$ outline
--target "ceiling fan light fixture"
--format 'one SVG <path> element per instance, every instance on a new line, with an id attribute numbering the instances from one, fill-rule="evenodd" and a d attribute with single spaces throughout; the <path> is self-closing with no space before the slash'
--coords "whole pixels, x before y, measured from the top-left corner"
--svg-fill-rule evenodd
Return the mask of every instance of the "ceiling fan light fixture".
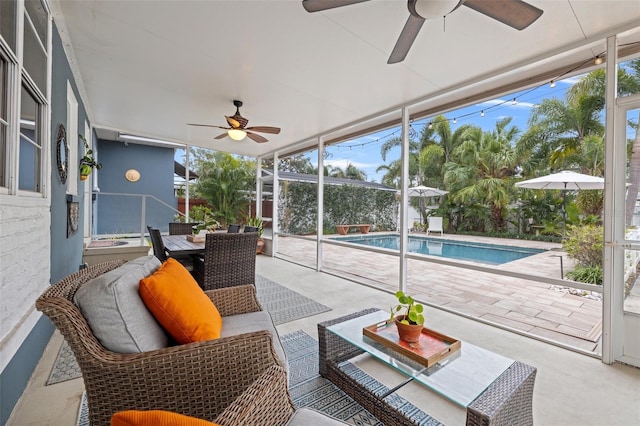
<path id="1" fill-rule="evenodd" d="M 238 129 L 229 129 L 227 133 L 230 138 L 234 140 L 239 141 L 243 140 L 247 135 L 247 134 L 244 130 Z"/>
<path id="2" fill-rule="evenodd" d="M 457 8 L 461 2 L 460 0 L 416 0 L 415 5 L 415 11 L 423 18 L 427 19 L 442 18 Z"/>

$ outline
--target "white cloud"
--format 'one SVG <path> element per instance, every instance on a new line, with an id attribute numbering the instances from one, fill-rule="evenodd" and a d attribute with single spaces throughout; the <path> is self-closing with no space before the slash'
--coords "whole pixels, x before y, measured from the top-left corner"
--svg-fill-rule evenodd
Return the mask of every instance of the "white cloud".
<path id="1" fill-rule="evenodd" d="M 513 98 L 509 99 L 497 99 L 486 101 L 479 105 L 493 106 L 498 105 L 514 108 L 527 108 L 525 109 L 533 108 L 537 106 L 537 104 L 528 102 L 517 101 L 515 105 L 512 104 Z"/>
<path id="2" fill-rule="evenodd" d="M 583 76 L 584 75 L 578 75 L 580 76 L 576 76 L 567 78 L 557 81 L 557 83 L 561 83 L 569 85 L 571 85 L 571 86 L 577 83 Z"/>
<path id="3" fill-rule="evenodd" d="M 370 163 L 359 162 L 346 159 L 331 159 L 325 161 L 325 165 L 334 167 L 338 167 L 344 170 L 350 163 L 354 166 L 359 169 L 364 169 L 373 167 L 377 167 L 378 165 Z"/>

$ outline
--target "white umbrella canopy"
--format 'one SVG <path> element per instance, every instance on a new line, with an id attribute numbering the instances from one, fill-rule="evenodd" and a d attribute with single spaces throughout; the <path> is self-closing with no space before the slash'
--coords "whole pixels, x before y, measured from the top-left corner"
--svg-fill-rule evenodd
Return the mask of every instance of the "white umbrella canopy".
<path id="1" fill-rule="evenodd" d="M 599 190 L 604 189 L 604 178 L 568 171 L 562 171 L 557 173 L 519 182 L 514 185 L 517 187 L 533 189 L 558 190 L 566 191 L 573 190 Z M 566 217 L 566 195 L 563 191 L 563 203 L 562 207 L 563 225 L 563 237 L 565 233 Z"/>
<path id="2" fill-rule="evenodd" d="M 518 187 L 534 189 L 561 190 L 593 190 L 604 189 L 604 178 L 568 171 L 561 171 L 561 172 L 519 182 L 514 185 Z"/>
<path id="3" fill-rule="evenodd" d="M 435 188 L 420 185 L 418 186 L 408 188 L 408 196 L 413 197 L 413 196 L 424 197 L 429 197 L 445 195 L 449 192 Z"/>
<path id="4" fill-rule="evenodd" d="M 421 209 L 423 208 L 422 203 L 422 198 L 429 197 L 441 196 L 446 194 L 449 192 L 435 188 L 420 185 L 413 187 L 409 187 L 407 191 L 409 197 L 421 197 Z M 420 212 L 420 224 L 422 224 L 422 212 Z"/>

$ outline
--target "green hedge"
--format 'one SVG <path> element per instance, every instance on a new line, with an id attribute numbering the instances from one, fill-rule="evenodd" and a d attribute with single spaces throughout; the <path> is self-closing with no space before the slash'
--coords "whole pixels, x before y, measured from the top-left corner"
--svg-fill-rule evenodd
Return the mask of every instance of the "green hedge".
<path id="1" fill-rule="evenodd" d="M 367 223 L 372 225 L 371 231 L 387 231 L 396 229 L 397 202 L 394 191 L 384 191 L 352 185 L 324 185 L 324 229 L 329 233 L 336 233 L 335 225 Z M 317 184 L 301 182 L 283 181 L 280 186 L 278 205 L 279 227 L 283 232 L 302 235 L 316 233 L 317 201 Z"/>

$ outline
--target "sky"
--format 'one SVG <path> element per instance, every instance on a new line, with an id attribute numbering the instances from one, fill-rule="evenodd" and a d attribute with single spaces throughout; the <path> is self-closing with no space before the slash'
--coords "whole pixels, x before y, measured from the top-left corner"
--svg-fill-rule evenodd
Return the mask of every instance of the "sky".
<path id="1" fill-rule="evenodd" d="M 468 107 L 457 110 L 444 114 L 449 120 L 452 131 L 463 125 L 472 124 L 480 127 L 486 131 L 495 130 L 495 123 L 506 117 L 513 117 L 511 125 L 518 127 L 523 132 L 527 127 L 527 123 L 531 110 L 545 98 L 558 98 L 563 99 L 568 88 L 576 82 L 579 77 L 573 77 L 557 81 L 555 87 L 551 88 L 548 83 Z M 384 172 L 377 173 L 376 169 L 381 165 L 399 158 L 400 154 L 399 148 L 393 150 L 388 153 L 386 162 L 381 159 L 380 148 L 385 141 L 401 136 L 401 129 L 397 127 L 357 138 L 324 149 L 329 155 L 324 164 L 344 169 L 350 164 L 365 172 L 369 181 L 380 182 Z M 422 129 L 432 118 L 426 118 L 410 124 L 416 133 L 414 139 L 417 140 Z M 317 150 L 308 155 L 313 165 L 317 167 Z M 484 110 L 484 116 L 481 115 Z"/>

